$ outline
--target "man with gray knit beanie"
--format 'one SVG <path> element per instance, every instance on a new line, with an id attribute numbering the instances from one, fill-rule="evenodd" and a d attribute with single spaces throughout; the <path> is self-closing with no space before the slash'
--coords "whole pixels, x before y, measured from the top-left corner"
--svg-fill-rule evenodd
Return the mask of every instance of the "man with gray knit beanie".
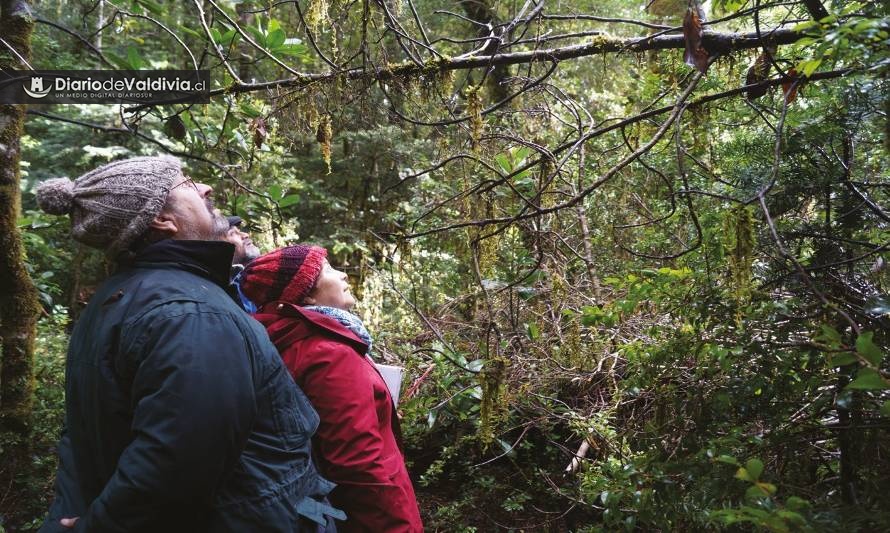
<path id="1" fill-rule="evenodd" d="M 328 506 L 325 497 L 334 485 L 319 476 L 311 460 L 310 440 L 318 424 L 317 414 L 290 377 L 262 327 L 243 312 L 226 292 L 234 246 L 224 240 L 230 222 L 212 207 L 211 188 L 185 177 L 178 159 L 167 157 L 138 157 L 106 164 L 74 180 L 49 180 L 37 188 L 38 204 L 47 212 L 71 217 L 72 237 L 118 260 L 119 270 L 99 287 L 72 331 L 66 366 L 66 432 L 60 443 L 55 499 L 41 531 L 132 532 L 264 532 L 335 531 L 332 517 L 343 518 L 342 513 Z"/>

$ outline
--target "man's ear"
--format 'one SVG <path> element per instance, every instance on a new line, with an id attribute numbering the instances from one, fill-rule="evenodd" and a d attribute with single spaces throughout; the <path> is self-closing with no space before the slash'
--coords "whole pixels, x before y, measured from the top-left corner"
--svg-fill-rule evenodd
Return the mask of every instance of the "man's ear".
<path id="1" fill-rule="evenodd" d="M 163 234 L 168 237 L 172 237 L 178 233 L 180 229 L 177 222 L 176 218 L 173 213 L 162 211 L 152 221 L 149 226 L 149 229 Z"/>

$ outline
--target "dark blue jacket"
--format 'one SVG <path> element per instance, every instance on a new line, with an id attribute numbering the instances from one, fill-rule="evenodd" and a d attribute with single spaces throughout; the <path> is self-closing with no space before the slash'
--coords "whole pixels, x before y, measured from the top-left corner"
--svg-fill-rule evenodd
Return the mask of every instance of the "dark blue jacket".
<path id="1" fill-rule="evenodd" d="M 61 516 L 81 516 L 74 531 L 100 532 L 286 532 L 313 531 L 331 515 L 339 515 L 322 501 L 334 485 L 318 475 L 310 456 L 310 440 L 318 424 L 317 413 L 291 379 L 261 325 L 245 314 L 225 292 L 233 249 L 229 243 L 167 240 L 150 246 L 98 288 L 71 335 L 66 371 L 66 434 L 60 444 L 60 466 L 55 499 L 43 531 L 72 531 L 57 528 Z"/>

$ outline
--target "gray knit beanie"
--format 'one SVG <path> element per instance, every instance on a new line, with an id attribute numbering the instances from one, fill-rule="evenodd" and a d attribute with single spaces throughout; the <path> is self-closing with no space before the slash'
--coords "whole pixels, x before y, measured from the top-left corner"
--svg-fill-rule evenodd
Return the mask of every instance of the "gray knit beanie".
<path id="1" fill-rule="evenodd" d="M 52 179 L 40 184 L 37 189 L 37 201 L 41 209 L 50 214 L 62 215 L 67 214 L 71 217 L 73 238 L 87 245 L 104 250 L 108 256 L 114 257 L 126 249 L 146 232 L 151 222 L 161 211 L 171 188 L 178 177 L 182 176 L 181 162 L 173 157 L 164 156 L 160 157 L 138 157 L 108 163 L 72 181 L 67 178 Z"/>

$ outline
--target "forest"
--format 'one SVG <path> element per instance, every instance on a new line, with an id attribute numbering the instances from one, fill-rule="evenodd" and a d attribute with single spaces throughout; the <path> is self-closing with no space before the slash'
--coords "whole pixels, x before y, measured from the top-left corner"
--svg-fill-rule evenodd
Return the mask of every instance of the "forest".
<path id="1" fill-rule="evenodd" d="M 138 155 L 170 154 L 180 158 L 195 180 L 211 185 L 221 212 L 238 216 L 264 252 L 298 241 L 326 246 L 332 263 L 347 272 L 379 361 L 406 367 L 399 406 L 407 462 L 427 532 L 773 531 L 890 531 L 890 193 L 890 9 L 884 1 L 823 0 L 0 0 L 0 70 L 209 70 L 208 103 L 0 105 L 0 532 L 37 531 L 50 504 L 63 411 L 68 334 L 98 284 L 115 268 L 101 253 L 71 240 L 69 220 L 39 211 L 34 189 L 50 177 L 76 177 L 108 161 Z"/>

